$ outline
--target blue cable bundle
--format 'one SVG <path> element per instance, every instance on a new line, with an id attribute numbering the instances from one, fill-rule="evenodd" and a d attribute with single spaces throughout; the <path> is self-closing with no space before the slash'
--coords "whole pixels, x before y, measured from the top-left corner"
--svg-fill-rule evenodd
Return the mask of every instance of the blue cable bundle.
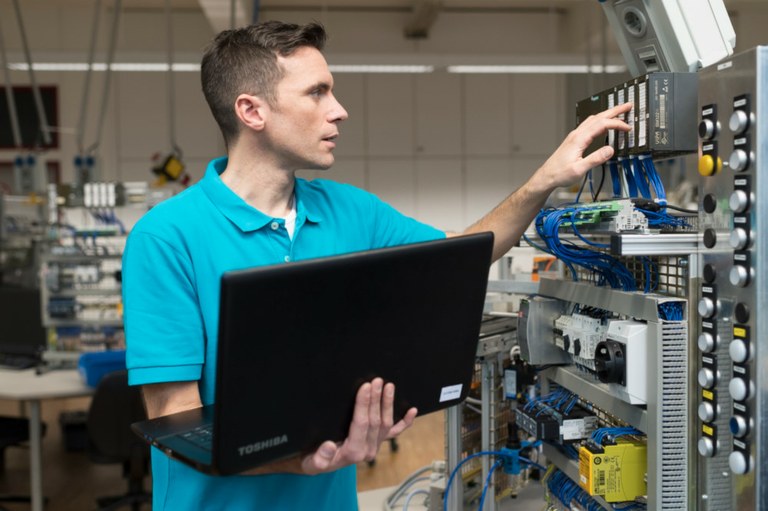
<path id="1" fill-rule="evenodd" d="M 638 435 L 645 436 L 642 432 L 633 427 L 609 427 L 605 428 L 599 428 L 592 432 L 590 439 L 598 445 L 602 445 L 606 438 L 614 439 L 621 436 L 632 435 Z"/>
<path id="2" fill-rule="evenodd" d="M 578 451 L 573 445 L 569 444 L 564 444 L 561 446 L 562 450 L 567 457 L 571 459 L 578 459 L 579 455 Z"/>
<path id="3" fill-rule="evenodd" d="M 93 217 L 98 221 L 104 224 L 109 225 L 115 225 L 118 227 L 121 234 L 125 234 L 126 232 L 124 225 L 115 214 L 114 210 L 106 210 L 102 213 L 98 212 L 95 210 L 90 210 Z"/>
<path id="4" fill-rule="evenodd" d="M 658 312 L 660 319 L 667 321 L 683 321 L 684 317 L 684 302 L 679 302 L 671 301 L 658 304 Z"/>
<path id="5" fill-rule="evenodd" d="M 497 468 L 503 464 L 504 459 L 510 455 L 502 451 L 480 451 L 469 456 L 458 463 L 451 473 L 446 484 L 443 500 L 443 507 L 444 511 L 448 511 L 448 497 L 453 480 L 460 469 L 464 464 L 473 459 L 482 456 L 489 455 L 499 457 L 490 470 L 485 482 L 480 502 L 479 511 L 481 511 L 486 493 L 492 479 L 492 475 Z M 518 460 L 544 471 L 545 467 L 525 457 L 519 456 Z M 540 441 L 532 444 L 532 448 L 537 448 L 541 443 Z"/>
<path id="6" fill-rule="evenodd" d="M 638 197 L 638 190 L 634 174 L 632 169 L 630 160 L 627 158 L 619 157 L 618 160 L 622 165 L 626 182 L 628 187 L 628 193 L 630 197 Z"/>
<path id="7" fill-rule="evenodd" d="M 611 176 L 612 183 L 613 189 L 613 197 L 618 198 L 622 196 L 621 184 L 618 166 L 617 162 L 614 160 L 609 161 L 609 168 Z"/>
<path id="8" fill-rule="evenodd" d="M 580 505 L 588 511 L 602 511 L 603 507 L 599 504 L 574 482 L 559 470 L 555 470 L 547 480 L 547 485 L 551 493 L 567 507 L 571 508 L 571 502 L 575 500 Z"/>
<path id="9" fill-rule="evenodd" d="M 657 265 L 648 257 L 644 255 L 641 259 L 643 265 L 645 278 L 644 279 L 644 292 L 649 293 L 654 291 L 658 288 L 659 280 L 658 270 Z"/>
<path id="10" fill-rule="evenodd" d="M 640 164 L 640 161 L 637 157 L 633 156 L 629 160 L 629 165 L 639 192 L 642 197 L 647 199 L 651 199 L 651 192 L 649 184 L 649 178 L 645 167 Z"/>
<path id="11" fill-rule="evenodd" d="M 588 245 L 600 248 L 608 248 L 608 245 L 589 241 L 580 234 L 576 224 L 580 214 L 596 211 L 600 211 L 599 207 L 572 207 L 557 209 L 547 209 L 540 211 L 533 223 L 539 236 L 546 244 L 546 249 L 534 244 L 525 236 L 526 241 L 536 248 L 555 256 L 565 264 L 571 272 L 573 280 L 578 280 L 574 265 L 582 267 L 599 276 L 598 285 L 608 284 L 613 288 L 620 288 L 626 291 L 634 291 L 637 287 L 635 278 L 623 263 L 613 256 L 584 247 L 579 246 L 569 241 L 564 242 L 560 241 L 560 230 L 563 225 L 570 226 L 577 237 Z"/>
<path id="12" fill-rule="evenodd" d="M 524 411 L 531 412 L 535 410 L 538 405 L 548 405 L 551 403 L 560 401 L 564 398 L 567 398 L 572 395 L 570 392 L 562 388 L 561 388 L 543 396 L 529 400 L 523 408 Z"/>
<path id="13" fill-rule="evenodd" d="M 641 155 L 637 158 L 644 170 L 650 184 L 653 188 L 657 198 L 657 202 L 662 206 L 666 206 L 666 195 L 663 184 L 650 155 L 646 154 L 647 155 Z"/>
<path id="14" fill-rule="evenodd" d="M 637 160 L 644 170 L 648 180 L 656 195 L 656 200 L 652 205 L 645 202 L 645 207 L 640 203 L 635 205 L 639 210 L 643 212 L 648 219 L 650 227 L 689 227 L 689 225 L 684 219 L 672 216 L 667 211 L 667 201 L 664 187 L 656 168 L 650 155 L 640 155 Z"/>

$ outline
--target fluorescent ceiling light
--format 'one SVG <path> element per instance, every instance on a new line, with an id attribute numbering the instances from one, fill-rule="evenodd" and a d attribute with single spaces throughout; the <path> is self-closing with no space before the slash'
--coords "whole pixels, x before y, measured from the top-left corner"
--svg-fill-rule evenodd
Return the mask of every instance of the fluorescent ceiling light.
<path id="1" fill-rule="evenodd" d="M 466 73 L 489 74 L 497 73 L 508 74 L 520 73 L 525 74 L 584 74 L 589 72 L 596 73 L 623 73 L 627 70 L 625 65 L 606 65 L 604 71 L 601 65 L 454 65 L 445 67 L 449 73 Z M 431 73 L 435 71 L 435 66 L 431 65 L 355 65 L 338 64 L 328 66 L 333 73 Z M 84 72 L 88 70 L 88 64 L 84 62 L 38 62 L 32 64 L 33 71 L 50 72 Z M 118 72 L 168 72 L 168 63 L 132 62 L 134 63 L 111 63 L 111 70 Z M 174 72 L 200 72 L 200 63 L 174 63 L 171 67 Z M 28 71 L 29 67 L 27 63 L 17 63 L 8 63 L 8 69 L 19 71 Z M 92 66 L 93 71 L 101 72 L 105 71 L 107 67 L 106 63 L 95 62 Z"/>
<path id="2" fill-rule="evenodd" d="M 146 63 L 138 62 L 136 63 L 113 63 L 110 67 L 112 71 L 123 72 L 168 72 L 168 63 Z M 50 72 L 68 71 L 83 72 L 88 70 L 88 64 L 81 62 L 58 63 L 52 62 L 48 63 L 44 62 L 32 63 L 32 67 L 33 71 Z M 173 71 L 180 72 L 200 72 L 200 64 L 194 63 L 174 63 L 171 67 Z M 9 63 L 8 68 L 12 70 L 23 71 L 28 71 L 30 66 L 26 63 Z M 101 72 L 106 71 L 107 67 L 106 63 L 93 63 L 92 70 Z"/>
<path id="3" fill-rule="evenodd" d="M 596 73 L 622 73 L 627 71 L 626 66 L 620 65 L 606 65 L 604 70 L 602 65 L 594 65 L 590 66 L 584 65 L 454 65 L 446 68 L 449 73 L 472 73 L 483 74 L 502 73 L 513 74 L 517 73 L 522 74 L 585 74 L 589 72 Z"/>
<path id="4" fill-rule="evenodd" d="M 329 65 L 330 71 L 336 73 L 430 73 L 434 71 L 434 66 L 428 65 Z"/>

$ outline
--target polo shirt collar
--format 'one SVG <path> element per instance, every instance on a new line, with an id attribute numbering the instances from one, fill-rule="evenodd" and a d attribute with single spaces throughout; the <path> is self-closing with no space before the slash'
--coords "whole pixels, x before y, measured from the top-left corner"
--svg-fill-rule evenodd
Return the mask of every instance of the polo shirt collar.
<path id="1" fill-rule="evenodd" d="M 228 159 L 223 157 L 212 160 L 208 165 L 204 176 L 200 183 L 204 191 L 214 205 L 220 212 L 240 229 L 245 232 L 256 231 L 271 223 L 273 219 L 247 203 L 233 191 L 222 181 L 220 176 L 226 168 Z M 305 220 L 311 222 L 316 223 L 322 220 L 317 208 L 311 199 L 308 189 L 308 183 L 301 179 L 295 179 L 295 192 L 297 214 L 296 223 L 297 227 L 303 224 Z"/>

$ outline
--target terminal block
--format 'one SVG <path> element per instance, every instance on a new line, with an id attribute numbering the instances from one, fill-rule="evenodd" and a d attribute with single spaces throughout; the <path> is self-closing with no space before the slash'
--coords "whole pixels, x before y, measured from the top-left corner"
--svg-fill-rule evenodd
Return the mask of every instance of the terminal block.
<path id="1" fill-rule="evenodd" d="M 576 407 L 567 414 L 545 405 L 538 405 L 531 410 L 520 408 L 516 412 L 516 424 L 538 440 L 550 441 L 558 443 L 573 442 L 586 439 L 598 427 L 598 419 L 594 414 L 580 407 Z"/>

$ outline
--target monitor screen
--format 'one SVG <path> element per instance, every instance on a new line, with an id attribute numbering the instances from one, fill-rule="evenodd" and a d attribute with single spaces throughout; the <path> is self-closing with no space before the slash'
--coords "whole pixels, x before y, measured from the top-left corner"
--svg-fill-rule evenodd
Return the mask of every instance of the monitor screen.
<path id="1" fill-rule="evenodd" d="M 42 324 L 41 311 L 40 290 L 29 288 L 4 285 L 0 285 L 0 354 L 37 356 L 45 349 L 47 339 L 46 330 Z"/>

